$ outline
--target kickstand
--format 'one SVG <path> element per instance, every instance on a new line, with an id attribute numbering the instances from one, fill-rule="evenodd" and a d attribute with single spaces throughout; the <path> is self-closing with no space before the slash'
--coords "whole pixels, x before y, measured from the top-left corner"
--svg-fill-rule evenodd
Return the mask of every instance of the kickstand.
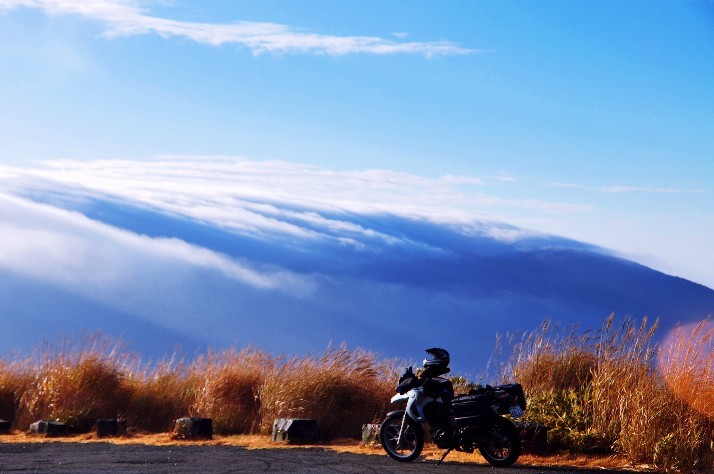
<path id="1" fill-rule="evenodd" d="M 437 463 L 437 465 L 440 465 L 441 463 L 447 455 L 451 452 L 453 448 L 448 448 Z"/>

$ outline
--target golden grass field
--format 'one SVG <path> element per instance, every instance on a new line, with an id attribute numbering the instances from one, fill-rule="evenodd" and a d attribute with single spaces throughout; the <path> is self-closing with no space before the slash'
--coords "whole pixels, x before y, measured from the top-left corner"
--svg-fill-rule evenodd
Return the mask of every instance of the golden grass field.
<path id="1" fill-rule="evenodd" d="M 256 449 L 275 446 L 267 438 L 275 418 L 315 418 L 325 440 L 352 439 L 328 444 L 331 449 L 355 450 L 369 454 L 382 454 L 379 448 L 361 447 L 356 439 L 364 423 L 378 422 L 387 410 L 403 362 L 383 359 L 367 351 L 329 348 L 321 354 L 293 357 L 268 354 L 256 348 L 210 352 L 187 361 L 175 356 L 149 364 L 117 343 L 94 335 L 75 342 L 66 339 L 55 345 L 45 344 L 29 357 L 6 356 L 0 360 L 0 418 L 12 421 L 16 434 L 2 437 L 2 442 L 50 441 L 24 435 L 32 421 L 57 419 L 73 426 L 81 434 L 67 439 L 83 442 L 93 442 L 92 429 L 97 418 L 125 418 L 132 434 L 110 442 L 171 444 L 170 434 L 175 418 L 192 416 L 212 418 L 216 439 L 207 443 L 234 443 Z M 526 420 L 548 424 L 550 454 L 545 457 L 524 455 L 519 464 L 537 463 L 612 467 L 641 466 L 664 471 L 706 471 L 714 467 L 714 362 L 711 321 L 676 330 L 663 345 L 652 342 L 658 325 L 626 319 L 617 324 L 612 316 L 599 329 L 580 331 L 577 327 L 559 328 L 545 322 L 539 331 L 500 338 L 490 368 L 490 383 L 517 381 L 523 385 L 528 401 Z M 448 459 L 483 463 L 479 455 L 451 453 Z M 466 391 L 475 382 L 456 375 L 453 379 L 457 391 Z M 427 446 L 426 456 L 438 456 L 439 450 Z"/>

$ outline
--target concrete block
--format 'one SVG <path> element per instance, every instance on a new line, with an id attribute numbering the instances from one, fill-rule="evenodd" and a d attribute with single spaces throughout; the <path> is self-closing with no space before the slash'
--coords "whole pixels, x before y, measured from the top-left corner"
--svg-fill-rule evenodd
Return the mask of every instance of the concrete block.
<path id="1" fill-rule="evenodd" d="M 272 441 L 277 442 L 284 442 L 300 444 L 308 444 L 315 443 L 319 437 L 316 420 L 312 419 L 281 418 L 274 421 L 272 435 Z"/>
<path id="2" fill-rule="evenodd" d="M 50 437 L 53 436 L 63 436 L 69 434 L 69 429 L 65 423 L 49 421 L 40 420 L 40 421 L 35 422 L 30 425 L 30 432 L 34 434 L 42 435 Z"/>
<path id="3" fill-rule="evenodd" d="M 127 428 L 127 424 L 126 420 L 120 419 L 97 419 L 96 430 L 98 437 L 103 437 L 120 436 L 126 434 Z"/>
<path id="4" fill-rule="evenodd" d="M 1 420 L 0 418 L 0 434 L 10 434 L 11 425 L 11 421 Z"/>
<path id="5" fill-rule="evenodd" d="M 175 425 L 173 435 L 174 438 L 179 439 L 184 439 L 188 440 L 193 439 L 212 439 L 212 418 L 205 418 L 187 417 L 175 420 Z"/>
<path id="6" fill-rule="evenodd" d="M 375 444 L 379 442 L 379 435 L 381 424 L 364 424 L 362 427 L 362 441 L 363 445 L 370 445 Z"/>

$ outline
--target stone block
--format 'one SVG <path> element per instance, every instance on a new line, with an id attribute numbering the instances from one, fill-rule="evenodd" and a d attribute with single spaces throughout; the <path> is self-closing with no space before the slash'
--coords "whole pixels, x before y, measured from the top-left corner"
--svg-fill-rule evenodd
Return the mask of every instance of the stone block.
<path id="1" fill-rule="evenodd" d="M 285 442 L 299 444 L 308 444 L 315 443 L 319 437 L 316 420 L 312 419 L 281 418 L 274 421 L 272 435 L 272 441 L 277 442 Z"/>
<path id="2" fill-rule="evenodd" d="M 35 422 L 30 425 L 30 432 L 34 434 L 42 435 L 50 437 L 53 436 L 63 436 L 69 434 L 69 429 L 65 423 L 49 421 L 40 420 Z"/>
<path id="3" fill-rule="evenodd" d="M 379 442 L 379 435 L 381 424 L 364 424 L 362 427 L 362 441 L 363 445 L 370 445 L 375 444 Z"/>
<path id="4" fill-rule="evenodd" d="M 126 434 L 127 429 L 127 425 L 126 420 L 120 419 L 99 419 L 97 421 L 96 428 L 97 436 L 102 437 L 121 436 Z"/>
<path id="5" fill-rule="evenodd" d="M 10 434 L 11 425 L 11 421 L 1 420 L 0 418 L 0 434 Z"/>
<path id="6" fill-rule="evenodd" d="M 212 439 L 212 419 L 209 418 L 186 417 L 175 420 L 175 424 L 173 433 L 173 437 L 177 439 L 183 439 L 187 440 L 194 439 Z"/>

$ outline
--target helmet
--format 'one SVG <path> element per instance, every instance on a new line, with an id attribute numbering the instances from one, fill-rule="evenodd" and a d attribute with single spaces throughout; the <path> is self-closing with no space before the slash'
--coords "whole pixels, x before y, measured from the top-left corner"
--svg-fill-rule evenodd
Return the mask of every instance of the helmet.
<path id="1" fill-rule="evenodd" d="M 447 368 L 450 362 L 450 357 L 448 352 L 444 349 L 434 347 L 434 348 L 424 350 L 430 355 L 423 361 L 423 365 L 424 369 L 431 367 L 436 367 L 444 369 Z"/>

